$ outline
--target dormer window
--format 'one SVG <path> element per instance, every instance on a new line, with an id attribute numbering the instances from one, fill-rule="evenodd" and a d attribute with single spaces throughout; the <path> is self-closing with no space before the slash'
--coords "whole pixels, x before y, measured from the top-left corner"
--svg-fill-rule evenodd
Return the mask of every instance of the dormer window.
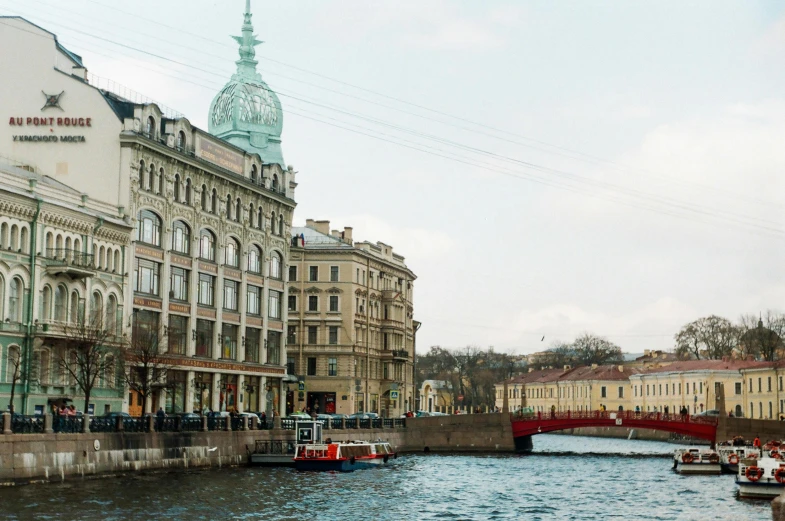
<path id="1" fill-rule="evenodd" d="M 258 173 L 256 165 L 252 165 L 251 172 L 251 180 L 253 183 L 257 183 Z"/>
<path id="2" fill-rule="evenodd" d="M 147 121 L 146 129 L 146 133 L 147 135 L 152 137 L 154 135 L 155 127 L 155 120 L 152 116 L 148 116 Z"/>
<path id="3" fill-rule="evenodd" d="M 178 150 L 184 150 L 186 145 L 186 139 L 185 134 L 183 131 L 179 131 L 181 132 L 178 132 L 177 141 L 177 145 L 176 145 Z"/>
<path id="4" fill-rule="evenodd" d="M 279 190 L 279 183 L 277 174 L 274 174 L 272 178 L 272 182 L 271 186 L 272 190 L 277 191 Z"/>

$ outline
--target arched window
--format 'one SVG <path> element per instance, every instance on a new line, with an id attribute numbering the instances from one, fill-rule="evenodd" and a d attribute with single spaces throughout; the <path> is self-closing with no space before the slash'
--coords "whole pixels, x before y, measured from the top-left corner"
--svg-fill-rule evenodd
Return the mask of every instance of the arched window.
<path id="1" fill-rule="evenodd" d="M 242 204 L 240 198 L 236 199 L 235 209 L 235 213 L 234 218 L 236 222 L 241 222 L 242 220 Z"/>
<path id="2" fill-rule="evenodd" d="M 10 243 L 10 249 L 16 252 L 19 248 L 19 227 L 15 224 L 11 226 Z"/>
<path id="3" fill-rule="evenodd" d="M 199 257 L 206 260 L 215 261 L 215 237 L 212 232 L 206 229 L 202 229 L 200 233 L 200 242 Z"/>
<path id="4" fill-rule="evenodd" d="M 260 206 L 258 209 L 257 227 L 260 229 L 264 229 L 264 225 L 265 217 L 264 212 L 262 207 Z"/>
<path id="5" fill-rule="evenodd" d="M 256 184 L 258 176 L 258 171 L 256 165 L 252 165 L 251 172 L 251 181 Z"/>
<path id="6" fill-rule="evenodd" d="M 191 182 L 190 178 L 186 179 L 185 186 L 185 203 L 190 206 L 192 203 L 192 189 Z"/>
<path id="7" fill-rule="evenodd" d="M 232 197 L 230 193 L 228 196 L 227 194 L 226 209 L 226 216 L 227 220 L 231 220 L 232 216 L 232 210 L 233 208 Z"/>
<path id="8" fill-rule="evenodd" d="M 277 191 L 279 191 L 280 187 L 279 186 L 279 182 L 277 174 L 273 174 L 271 186 L 272 190 Z"/>
<path id="9" fill-rule="evenodd" d="M 7 249 L 9 246 L 9 227 L 7 223 L 3 222 L 0 226 L 0 247 Z"/>
<path id="10" fill-rule="evenodd" d="M 180 183 L 180 178 L 179 174 L 175 174 L 174 185 L 174 198 L 175 202 L 180 202 L 180 190 L 181 192 Z"/>
<path id="11" fill-rule="evenodd" d="M 115 384 L 115 361 L 113 356 L 107 355 L 105 359 L 104 368 L 104 384 L 106 388 L 114 388 Z"/>
<path id="12" fill-rule="evenodd" d="M 247 268 L 248 272 L 256 274 L 261 274 L 261 259 L 262 257 L 261 250 L 257 245 L 253 245 L 249 248 L 248 255 L 248 259 Z"/>
<path id="13" fill-rule="evenodd" d="M 9 308 L 7 317 L 12 322 L 20 323 L 22 320 L 22 312 L 24 288 L 23 282 L 17 277 L 13 277 L 11 280 L 9 290 Z"/>
<path id="14" fill-rule="evenodd" d="M 142 242 L 160 247 L 160 236 L 161 220 L 154 212 L 147 210 L 140 210 L 138 218 L 136 240 Z"/>
<path id="15" fill-rule="evenodd" d="M 20 233 L 20 248 L 23 253 L 28 253 L 29 247 L 28 227 L 22 227 Z"/>
<path id="16" fill-rule="evenodd" d="M 283 214 L 279 215 L 278 228 L 278 235 L 283 237 L 284 233 L 284 220 L 282 215 Z"/>
<path id="17" fill-rule="evenodd" d="M 112 271 L 116 272 L 121 269 L 120 260 L 120 254 L 119 250 L 115 249 L 114 252 L 114 259 Z"/>
<path id="18" fill-rule="evenodd" d="M 225 265 L 232 267 L 239 268 L 239 244 L 235 239 L 230 237 L 227 241 L 225 248 Z"/>
<path id="19" fill-rule="evenodd" d="M 59 233 L 56 238 L 55 245 L 57 255 L 61 257 L 63 256 L 62 247 L 63 249 L 63 236 Z"/>
<path id="20" fill-rule="evenodd" d="M 139 176 L 139 186 L 142 190 L 146 186 L 145 182 L 146 174 L 146 169 L 144 161 L 140 161 L 138 172 Z"/>
<path id="21" fill-rule="evenodd" d="M 90 303 L 90 307 L 91 319 L 94 324 L 99 324 L 104 318 L 103 301 L 102 297 L 100 293 L 96 291 L 97 292 L 93 292 Z"/>
<path id="22" fill-rule="evenodd" d="M 79 295 L 77 291 L 73 291 L 71 294 L 69 309 L 69 319 L 71 323 L 76 324 L 79 322 L 80 315 L 79 310 Z"/>
<path id="23" fill-rule="evenodd" d="M 100 245 L 98 257 L 96 260 L 97 269 L 106 268 L 105 263 L 104 265 L 105 251 L 105 247 Z"/>
<path id="24" fill-rule="evenodd" d="M 190 228 L 183 221 L 177 220 L 173 222 L 172 231 L 172 250 L 186 255 L 190 255 Z"/>
<path id="25" fill-rule="evenodd" d="M 50 370 L 51 366 L 51 360 L 50 351 L 47 349 L 41 349 L 38 353 L 38 379 L 40 383 L 51 383 L 51 374 Z"/>
<path id="26" fill-rule="evenodd" d="M 270 230 L 274 235 L 276 232 L 276 221 L 277 223 L 275 211 L 274 213 L 274 210 L 271 214 L 270 226 Z"/>
<path id="27" fill-rule="evenodd" d="M 282 260 L 280 254 L 273 252 L 270 258 L 270 270 L 269 277 L 276 279 L 281 279 Z"/>
<path id="28" fill-rule="evenodd" d="M 105 328 L 110 331 L 115 331 L 117 327 L 117 301 L 114 295 L 110 294 L 107 300 L 106 313 L 105 324 Z"/>
<path id="29" fill-rule="evenodd" d="M 55 292 L 54 315 L 55 320 L 65 322 L 67 315 L 67 291 L 64 285 L 59 285 Z"/>
<path id="30" fill-rule="evenodd" d="M 743 413 L 741 405 L 736 405 L 734 413 L 735 417 L 742 417 L 743 415 Z"/>
<path id="31" fill-rule="evenodd" d="M 52 291 L 50 285 L 45 285 L 43 289 L 42 296 L 42 308 L 41 310 L 42 320 L 47 321 L 51 320 L 52 306 Z"/>
<path id="32" fill-rule="evenodd" d="M 182 151 L 185 149 L 186 145 L 186 137 L 184 132 L 179 130 L 177 140 L 177 145 L 178 150 Z"/>
<path id="33" fill-rule="evenodd" d="M 216 188 L 212 190 L 211 205 L 211 213 L 216 214 L 217 214 L 217 207 L 218 203 L 217 194 Z"/>
<path id="34" fill-rule="evenodd" d="M 8 347 L 8 357 L 6 381 L 10 383 L 15 381 L 19 381 L 21 377 L 21 352 L 19 346 L 13 345 Z"/>
<path id="35" fill-rule="evenodd" d="M 52 232 L 47 232 L 46 237 L 45 243 L 46 251 L 46 257 L 54 257 L 54 236 Z"/>
<path id="36" fill-rule="evenodd" d="M 202 211 L 208 211 L 209 208 L 208 203 L 208 193 L 206 185 L 202 185 L 201 194 L 201 207 Z"/>
<path id="37" fill-rule="evenodd" d="M 145 133 L 150 137 L 154 137 L 154 134 L 156 125 L 155 120 L 152 116 L 148 116 L 147 121 L 146 127 L 146 131 Z"/>
<path id="38" fill-rule="evenodd" d="M 249 217 L 249 226 L 252 228 L 256 227 L 255 226 L 255 220 L 256 216 L 253 203 L 249 203 L 249 209 L 248 213 Z"/>
<path id="39" fill-rule="evenodd" d="M 164 192 L 164 182 L 165 178 L 164 169 L 160 168 L 157 178 L 156 191 L 157 194 L 163 194 Z"/>

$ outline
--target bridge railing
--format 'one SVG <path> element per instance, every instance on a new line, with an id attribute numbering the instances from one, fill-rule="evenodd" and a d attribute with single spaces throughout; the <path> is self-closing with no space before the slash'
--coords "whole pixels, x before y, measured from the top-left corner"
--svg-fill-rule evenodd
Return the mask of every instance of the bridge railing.
<path id="1" fill-rule="evenodd" d="M 541 412 L 523 414 L 511 413 L 511 420 L 516 421 L 566 420 L 613 420 L 617 419 L 628 420 L 638 420 L 672 422 L 682 422 L 715 425 L 719 422 L 717 416 L 695 416 L 669 413 L 634 411 L 579 411 Z"/>

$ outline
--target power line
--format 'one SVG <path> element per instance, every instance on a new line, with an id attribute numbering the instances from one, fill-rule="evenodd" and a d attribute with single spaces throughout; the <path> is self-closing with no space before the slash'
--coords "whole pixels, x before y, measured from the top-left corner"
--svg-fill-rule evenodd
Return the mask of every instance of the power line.
<path id="1" fill-rule="evenodd" d="M 305 99 L 279 92 L 281 95 L 361 118 L 429 139 L 434 139 L 450 146 L 455 146 L 471 152 L 489 155 L 499 159 L 519 163 L 525 167 L 567 177 L 572 181 L 586 184 L 612 192 L 621 192 L 629 196 L 658 204 L 674 207 L 679 210 L 711 217 L 718 217 L 733 223 L 745 226 L 756 227 L 761 230 L 775 234 L 783 234 L 781 229 L 758 225 L 730 217 L 728 214 L 719 214 L 703 208 L 686 206 L 668 199 L 610 184 L 588 179 L 566 172 L 504 156 L 415 131 L 370 118 L 358 115 Z M 466 161 L 467 158 L 455 157 L 444 155 L 453 153 L 418 143 L 413 144 L 441 152 L 436 154 L 423 149 L 410 146 L 406 147 L 489 170 L 519 178 L 581 193 L 586 193 L 573 186 L 556 183 L 551 179 L 544 179 L 529 173 L 513 172 Z M 224 78 L 221 74 L 192 65 L 109 39 L 93 35 L 74 28 L 77 32 L 135 52 L 141 53 L 168 62 Z M 324 121 L 288 110 L 289 113 L 372 137 L 377 137 L 361 130 L 376 132 L 384 136 L 391 136 L 362 126 L 359 131 Z M 640 203 L 632 205 L 613 197 L 588 193 L 590 195 L 636 208 L 640 207 Z M 645 206 L 644 208 L 653 211 L 683 218 L 687 216 L 665 211 L 655 206 Z M 383 140 L 402 146 L 401 142 L 380 138 Z M 158 74 L 173 76 L 159 71 L 152 71 Z M 411 143 L 410 141 L 394 136 L 396 139 Z M 755 219 L 742 215 L 741 219 Z M 189 82 L 207 88 L 211 88 L 194 82 Z M 707 222 L 697 219 L 692 219 L 698 222 Z"/>
<path id="2" fill-rule="evenodd" d="M 349 87 L 404 104 L 497 132 L 517 137 L 561 152 L 559 153 L 528 144 L 456 125 L 442 120 L 438 120 L 396 107 L 387 105 L 315 84 L 276 73 L 272 74 L 316 88 L 386 108 L 455 127 L 464 130 L 475 132 L 510 143 L 535 149 L 548 153 L 556 153 L 565 157 L 595 164 L 600 163 L 612 166 L 623 172 L 631 172 L 644 173 L 655 177 L 717 193 L 731 196 L 735 200 L 743 199 L 749 201 L 778 207 L 782 207 L 781 203 L 725 191 L 713 185 L 705 185 L 641 169 L 636 169 L 593 155 L 556 145 L 457 116 L 422 105 L 414 103 L 295 66 L 267 57 L 258 58 Z M 231 45 L 152 19 L 93 0 L 86 0 L 91 3 L 185 34 L 222 47 L 233 48 Z M 192 48 L 181 43 L 163 40 L 170 44 L 192 50 Z M 206 52 L 200 48 L 200 55 L 208 55 L 224 60 L 224 57 Z M 139 33 L 139 29 L 133 29 L 133 34 Z M 160 35 L 148 35 L 160 39 Z"/>

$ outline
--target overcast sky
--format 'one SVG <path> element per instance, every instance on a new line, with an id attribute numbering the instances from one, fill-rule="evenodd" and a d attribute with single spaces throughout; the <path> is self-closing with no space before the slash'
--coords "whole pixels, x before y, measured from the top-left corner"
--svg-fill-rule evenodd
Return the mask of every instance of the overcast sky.
<path id="1" fill-rule="evenodd" d="M 713 313 L 732 318 L 785 304 L 785 1 L 626 2 L 545 1 L 253 1 L 254 26 L 263 44 L 256 49 L 262 76 L 280 96 L 284 111 L 283 152 L 298 172 L 296 226 L 309 218 L 330 220 L 333 227 L 353 226 L 355 239 L 390 243 L 415 273 L 415 318 L 423 323 L 417 346 L 494 346 L 498 350 L 529 353 L 586 331 L 606 336 L 628 352 L 673 348 L 673 336 L 685 322 Z M 237 49 L 229 34 L 239 34 L 245 0 L 68 0 L 0 0 L 0 14 L 19 14 L 56 33 L 67 48 L 83 56 L 90 72 L 114 80 L 177 110 L 204 129 L 210 100 L 234 71 Z"/>

